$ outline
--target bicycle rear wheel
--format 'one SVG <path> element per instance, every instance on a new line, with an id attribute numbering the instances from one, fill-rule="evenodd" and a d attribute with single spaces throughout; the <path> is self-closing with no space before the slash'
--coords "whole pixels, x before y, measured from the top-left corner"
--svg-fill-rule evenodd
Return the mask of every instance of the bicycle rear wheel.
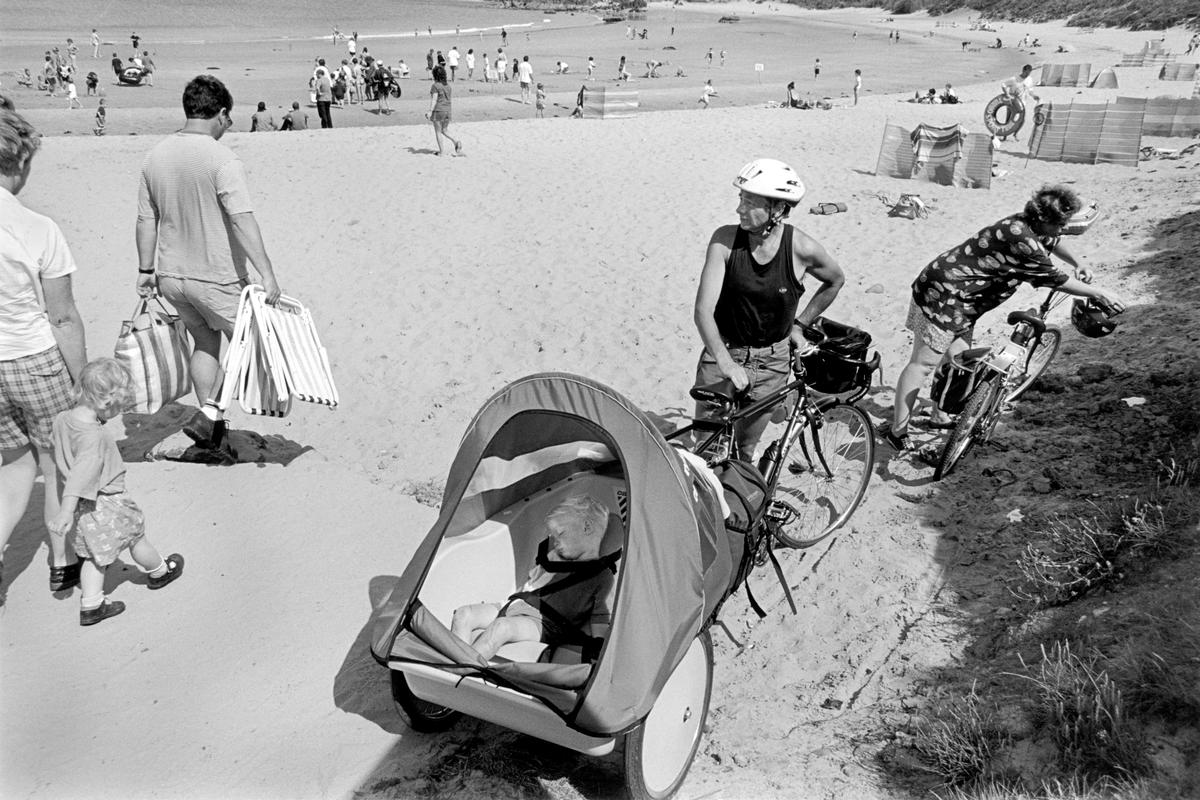
<path id="1" fill-rule="evenodd" d="M 981 437 L 994 410 L 995 400 L 1001 392 L 1003 376 L 997 374 L 988 378 L 978 386 L 968 399 L 966 406 L 959 415 L 946 443 L 943 448 L 934 475 L 934 480 L 940 480 L 951 472 L 957 464 L 971 449 L 977 440 Z"/>
<path id="2" fill-rule="evenodd" d="M 1040 338 L 1031 344 L 1027 358 L 1025 372 L 1019 384 L 1013 389 L 1008 398 L 1009 401 L 1015 400 L 1023 394 L 1045 370 L 1056 355 L 1061 344 L 1061 332 L 1054 328 L 1047 328 L 1043 333 Z"/>
<path id="3" fill-rule="evenodd" d="M 776 537 L 784 545 L 795 548 L 809 547 L 821 541 L 842 526 L 856 510 L 864 495 L 873 471 L 875 450 L 874 434 L 870 419 L 863 410 L 852 404 L 836 403 L 825 408 L 813 424 L 803 428 L 795 438 L 788 452 L 781 454 L 782 462 L 779 479 L 771 502 L 770 513 L 780 521 L 775 527 Z"/>

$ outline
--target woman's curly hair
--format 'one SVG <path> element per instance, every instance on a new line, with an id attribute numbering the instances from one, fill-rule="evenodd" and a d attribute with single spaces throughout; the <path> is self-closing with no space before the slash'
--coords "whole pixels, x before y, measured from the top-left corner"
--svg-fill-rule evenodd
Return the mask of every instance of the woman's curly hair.
<path id="1" fill-rule="evenodd" d="M 1032 224 L 1042 224 L 1058 226 L 1063 225 L 1083 206 L 1077 194 L 1069 188 L 1061 185 L 1054 186 L 1044 186 L 1035 192 L 1024 208 L 1024 214 L 1026 221 Z"/>

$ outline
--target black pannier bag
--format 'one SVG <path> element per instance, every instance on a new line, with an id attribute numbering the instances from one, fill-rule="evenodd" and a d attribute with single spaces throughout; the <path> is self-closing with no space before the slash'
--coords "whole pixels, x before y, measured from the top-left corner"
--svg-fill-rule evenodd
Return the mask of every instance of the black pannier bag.
<path id="1" fill-rule="evenodd" d="M 730 509 L 730 514 L 724 522 L 728 529 L 742 533 L 750 532 L 760 519 L 767 503 L 767 482 L 756 467 L 739 459 L 730 459 L 713 468 L 723 488 L 725 500 Z"/>
<path id="2" fill-rule="evenodd" d="M 810 389 L 823 394 L 838 394 L 869 386 L 873 367 L 867 363 L 867 352 L 872 340 L 870 334 L 855 327 L 821 317 L 817 319 L 813 327 L 825 337 L 818 350 L 801 359 L 806 372 L 806 382 Z"/>
<path id="3" fill-rule="evenodd" d="M 931 386 L 930 394 L 932 402 L 945 414 L 959 414 L 965 407 L 968 399 L 987 370 L 981 356 L 989 352 L 988 348 L 976 348 L 961 352 L 942 362 L 935 372 Z"/>

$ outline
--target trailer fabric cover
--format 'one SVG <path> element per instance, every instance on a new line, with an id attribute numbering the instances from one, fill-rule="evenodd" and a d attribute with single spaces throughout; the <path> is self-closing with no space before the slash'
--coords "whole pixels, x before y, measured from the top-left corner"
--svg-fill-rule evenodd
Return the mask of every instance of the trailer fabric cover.
<path id="1" fill-rule="evenodd" d="M 875 174 L 899 178 L 908 178 L 964 188 L 990 188 L 993 147 L 992 136 L 984 133 L 967 133 L 961 125 L 947 128 L 920 125 L 912 132 L 897 124 L 886 123 Z"/>
<path id="2" fill-rule="evenodd" d="M 604 434 L 628 481 L 628 518 L 609 635 L 584 687 L 579 692 L 538 684 L 536 664 L 510 664 L 481 670 L 530 693 L 558 712 L 570 727 L 591 735 L 611 736 L 633 727 L 649 713 L 663 685 L 730 588 L 735 571 L 720 514 L 696 502 L 692 480 L 682 462 L 646 415 L 613 390 L 580 376 L 544 372 L 515 381 L 488 400 L 469 425 L 449 473 L 438 519 L 376 616 L 371 638 L 373 655 L 384 664 L 392 657 L 393 643 L 422 611 L 418 598 L 423 578 L 444 534 L 451 528 L 476 525 L 523 496 L 540 480 L 561 480 L 562 468 L 531 474 L 508 486 L 471 484 L 482 461 L 495 458 L 513 462 L 536 450 L 546 450 L 579 434 L 570 428 L 585 424 Z M 429 648 L 430 661 L 448 663 L 444 656 Z"/>
<path id="3" fill-rule="evenodd" d="M 1091 164 L 1108 163 L 1137 166 L 1141 140 L 1144 105 L 1105 104 L 1055 104 L 1050 102 L 1037 105 L 1034 116 L 1034 128 L 1030 142 L 1030 156 L 1041 160 Z"/>
<path id="4" fill-rule="evenodd" d="M 1047 64 L 1043 66 L 1040 86 L 1058 86 L 1062 87 L 1087 86 L 1090 74 L 1091 63 L 1083 64 Z"/>
<path id="5" fill-rule="evenodd" d="M 1142 135 L 1170 137 L 1192 137 L 1200 133 L 1200 99 L 1194 98 L 1161 97 L 1148 99 L 1144 98 L 1119 97 L 1115 100 L 1118 106 L 1129 107 L 1143 106 L 1144 110 L 1144 119 L 1142 125 Z"/>
<path id="6" fill-rule="evenodd" d="M 635 116 L 639 105 L 638 91 L 629 89 L 606 87 L 584 89 L 583 117 L 595 119 L 622 118 Z"/>

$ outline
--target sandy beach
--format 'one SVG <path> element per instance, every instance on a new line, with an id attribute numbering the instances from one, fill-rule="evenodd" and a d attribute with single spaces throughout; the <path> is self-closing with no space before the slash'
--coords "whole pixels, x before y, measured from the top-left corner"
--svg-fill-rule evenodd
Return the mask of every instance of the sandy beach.
<path id="1" fill-rule="evenodd" d="M 619 762 L 539 752 L 538 789 L 510 785 L 484 768 L 453 786 L 437 782 L 447 759 L 538 750 L 489 724 L 466 722 L 444 737 L 413 734 L 392 706 L 386 673 L 366 650 L 371 616 L 437 514 L 430 506 L 472 413 L 498 388 L 532 371 L 569 370 L 610 385 L 669 425 L 683 420 L 699 347 L 691 309 L 707 238 L 717 225 L 736 222 L 733 176 L 751 158 L 768 155 L 795 165 L 809 192 L 790 220 L 827 246 L 849 278 L 828 316 L 869 330 L 883 359 L 883 383 L 863 403 L 880 420 L 912 342 L 903 325 L 910 281 L 927 261 L 993 220 L 1015 211 L 1043 183 L 1065 183 L 1110 210 L 1104 223 L 1072 243 L 1075 254 L 1132 306 L 1118 334 L 1102 345 L 1066 332 L 1071 358 L 1138 360 L 1161 309 L 1189 302 L 1148 271 L 1164 223 L 1188 218 L 1194 247 L 1198 155 L 1128 168 L 1027 160 L 1023 144 L 1002 144 L 991 189 L 975 191 L 874 175 L 884 123 L 982 126 L 983 107 L 1020 63 L 1091 63 L 1093 74 L 1160 34 L 1005 24 L 998 33 L 970 31 L 967 15 L 882 18 L 877 9 L 809 12 L 736 4 L 650 8 L 650 42 L 625 40 L 624 25 L 601 25 L 586 17 L 515 12 L 510 53 L 531 55 L 556 107 L 542 120 L 515 100 L 514 85 L 456 84 L 455 129 L 467 156 L 435 159 L 433 133 L 420 117 L 429 104 L 423 50 L 482 47 L 465 36 L 363 39 L 366 45 L 414 67 L 394 116 L 380 117 L 355 106 L 334 111 L 334 130 L 262 135 L 246 133 L 255 100 L 278 109 L 301 97 L 314 55 L 340 55 L 343 44 L 247 40 L 188 45 L 188 28 L 162 29 L 155 88 L 111 87 L 107 57 L 96 62 L 109 103 L 109 136 L 91 136 L 91 97 L 82 111 L 22 88 L 10 96 L 46 137 L 21 201 L 60 223 L 80 268 L 73 281 L 92 356 L 106 354 L 134 301 L 136 192 L 140 162 L 158 137 L 180 126 L 179 93 L 189 77 L 215 65 L 236 96 L 235 130 L 222 139 L 241 157 L 281 286 L 312 309 L 343 397 L 336 411 L 300 404 L 281 421 L 234 413 L 231 426 L 263 436 L 236 466 L 222 468 L 149 460 L 143 455 L 179 429 L 184 407 L 124 421 L 128 481 L 159 547 L 187 555 L 187 573 L 166 592 L 147 593 L 134 567 L 110 569 L 106 590 L 130 606 L 122 617 L 92 629 L 77 627 L 77 594 L 48 594 L 40 486 L 4 557 L 5 604 L 0 609 L 0 796 L 18 798 L 202 798 L 613 797 L 620 790 Z M 749 648 L 718 641 L 711 726 L 681 798 L 892 797 L 869 761 L 880 743 L 868 734 L 902 711 L 897 698 L 956 655 L 953 640 L 922 627 L 954 561 L 944 522 L 930 508 L 951 508 L 922 463 L 902 458 L 881 464 L 863 506 L 843 534 L 805 557 L 802 616 L 791 618 L 770 584 L 757 589 L 772 615 L 757 623 L 740 594 L 726 608 L 727 621 Z M 568 119 L 588 55 L 600 61 L 609 87 L 620 54 L 682 66 L 688 77 L 635 80 L 645 113 L 621 121 Z M 1057 102 L 1193 92 L 1146 69 L 1118 69 L 1121 89 L 1043 88 L 1037 93 Z M 46 45 L 23 37 L 4 44 L 0 78 L 8 93 L 13 69 L 38 63 Z M 788 79 L 835 102 L 830 112 L 772 109 Z M 891 219 L 883 199 L 917 191 L 933 210 L 926 220 Z M 956 85 L 962 105 L 924 106 L 904 102 L 914 88 Z M 960 42 L 1018 41 L 1027 31 L 1045 45 L 1032 54 L 1012 48 L 965 53 Z M 848 97 L 854 68 L 863 68 L 866 91 L 855 108 Z M 846 202 L 848 212 L 824 217 L 805 212 L 818 202 Z M 695 102 L 707 76 L 720 95 L 708 111 Z M 1006 330 L 998 311 L 977 329 L 989 341 Z M 726 67 L 705 68 L 707 47 L 728 50 Z M 1165 31 L 1167 46 L 1181 53 L 1190 32 Z M 816 31 L 820 52 L 795 38 L 800 30 Z M 1179 149 L 1186 139 L 1147 139 L 1142 144 Z M 555 60 L 568 60 L 572 74 L 549 76 Z M 997 503 L 983 530 L 1012 507 Z M 81 25 L 84 71 L 93 64 Z"/>

